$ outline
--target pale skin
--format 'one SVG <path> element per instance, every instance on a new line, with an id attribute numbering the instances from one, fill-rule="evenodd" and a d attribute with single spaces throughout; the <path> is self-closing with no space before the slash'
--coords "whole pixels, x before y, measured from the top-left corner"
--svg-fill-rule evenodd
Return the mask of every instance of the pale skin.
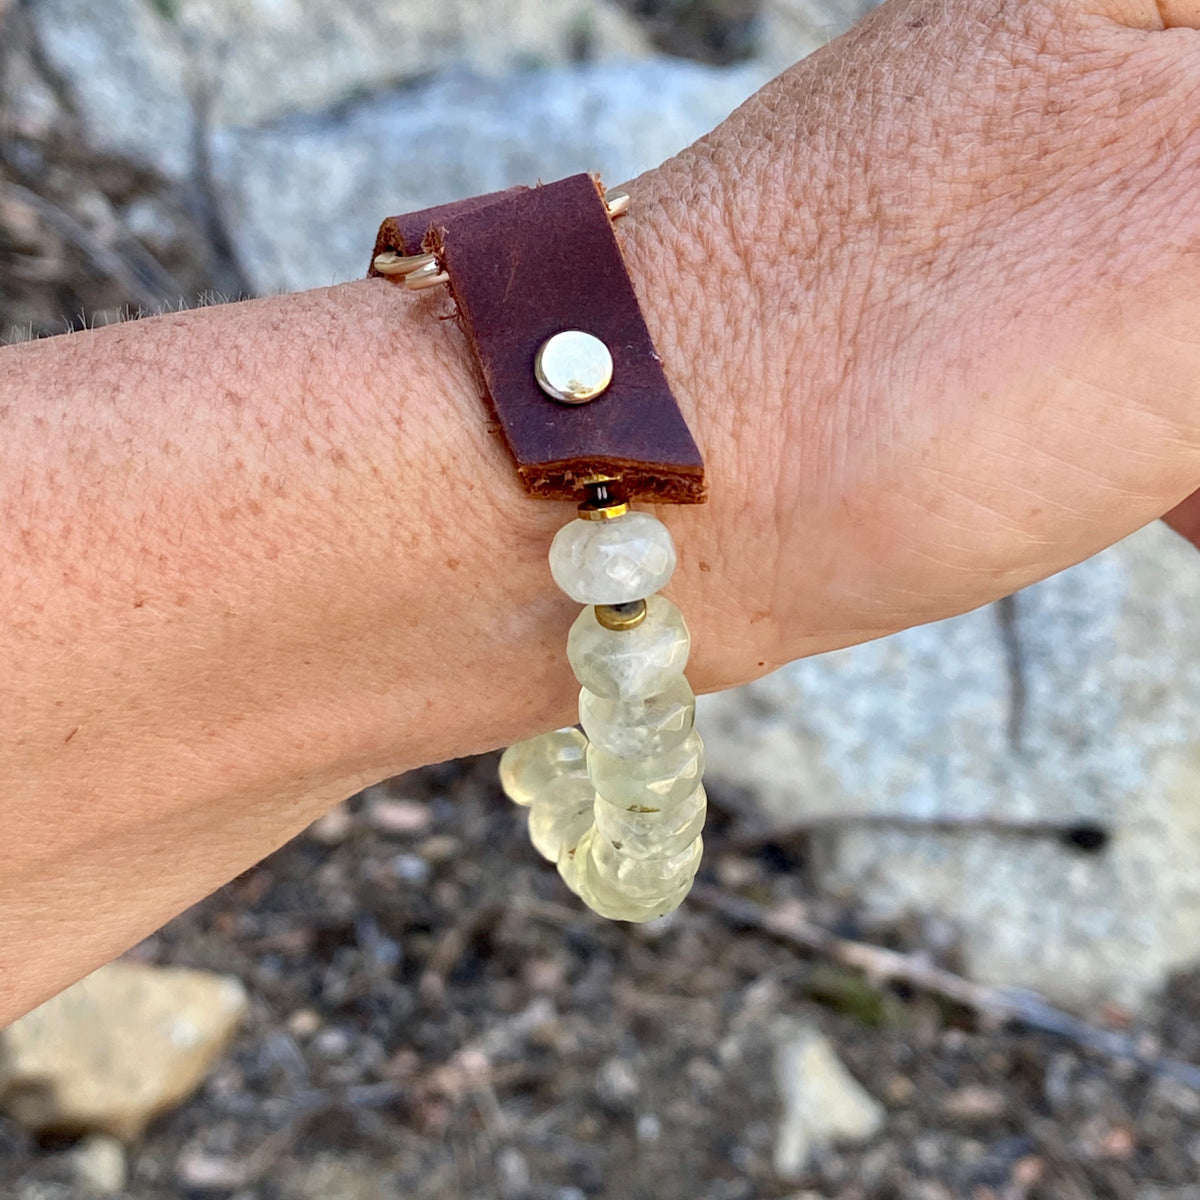
<path id="1" fill-rule="evenodd" d="M 617 228 L 651 332 L 710 469 L 711 503 L 664 513 L 681 552 L 672 589 L 695 634 L 691 679 L 705 691 L 746 681 L 787 661 L 967 610 L 1079 561 L 1165 513 L 1187 535 L 1199 531 L 1200 365 L 1200 0 L 892 0 L 852 32 L 773 82 L 705 140 L 629 185 L 634 210 Z M 544 553 L 570 506 L 527 500 L 485 421 L 462 337 L 441 298 L 419 298 L 378 280 L 154 319 L 0 350 L 0 1026 L 107 960 L 289 839 L 325 809 L 368 783 L 430 761 L 488 749 L 571 720 L 574 688 L 562 648 L 575 607 L 551 586 Z"/>

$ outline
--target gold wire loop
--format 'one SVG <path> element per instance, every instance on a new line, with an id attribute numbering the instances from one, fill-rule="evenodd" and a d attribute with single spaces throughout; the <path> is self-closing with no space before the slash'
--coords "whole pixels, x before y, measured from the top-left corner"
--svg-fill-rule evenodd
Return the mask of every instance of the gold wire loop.
<path id="1" fill-rule="evenodd" d="M 610 219 L 616 220 L 629 212 L 631 205 L 631 198 L 627 192 L 621 189 L 613 189 L 606 192 L 606 205 Z"/>
<path id="2" fill-rule="evenodd" d="M 374 267 L 381 274 L 402 283 L 411 290 L 422 290 L 448 282 L 450 276 L 442 270 L 436 255 L 430 252 L 414 255 L 402 255 L 392 251 L 384 251 L 374 258 Z"/>
<path id="3" fill-rule="evenodd" d="M 385 251 L 375 257 L 374 262 L 375 269 L 382 274 L 390 276 L 398 275 L 405 276 L 416 270 L 427 266 L 431 263 L 436 263 L 436 256 L 431 253 L 425 253 L 414 255 L 401 255 L 393 251 Z"/>

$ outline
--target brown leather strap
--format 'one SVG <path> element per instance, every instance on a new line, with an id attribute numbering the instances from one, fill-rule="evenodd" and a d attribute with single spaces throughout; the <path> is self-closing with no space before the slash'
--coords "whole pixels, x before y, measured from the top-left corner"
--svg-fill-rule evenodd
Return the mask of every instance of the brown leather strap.
<path id="1" fill-rule="evenodd" d="M 704 463 L 672 394 L 649 335 L 612 228 L 599 181 L 586 173 L 546 185 L 513 189 L 383 221 L 375 253 L 434 251 L 447 273 L 460 320 L 480 364 L 490 403 L 527 491 L 544 498 L 579 499 L 582 479 L 603 475 L 620 477 L 629 496 L 670 503 L 696 503 L 704 500 Z M 551 401 L 536 383 L 533 366 L 537 350 L 547 338 L 565 329 L 581 329 L 603 339 L 614 359 L 613 383 L 601 397 L 576 408 Z"/>

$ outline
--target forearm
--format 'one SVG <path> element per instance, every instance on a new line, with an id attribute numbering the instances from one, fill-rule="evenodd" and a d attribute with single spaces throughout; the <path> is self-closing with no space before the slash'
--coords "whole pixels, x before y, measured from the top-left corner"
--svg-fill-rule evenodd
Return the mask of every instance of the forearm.
<path id="1" fill-rule="evenodd" d="M 1164 512 L 1200 484 L 1200 284 L 1197 279 L 1200 78 L 1190 30 L 1154 31 L 1154 5 L 1131 2 L 1109 20 L 1080 3 L 1003 5 L 895 2 L 850 35 L 786 74 L 690 151 L 635 182 L 633 214 L 617 226 L 651 333 L 710 470 L 711 503 L 670 513 L 681 561 L 672 588 L 695 634 L 689 676 L 699 690 L 740 682 L 781 662 L 971 608 L 1073 563 Z M 441 302 L 372 282 L 170 317 L 0 351 L 0 831 L 0 1022 L 102 962 L 284 841 L 328 805 L 366 783 L 420 763 L 483 749 L 570 719 L 573 703 L 562 643 L 574 609 L 550 585 L 545 549 L 570 507 L 525 499 L 485 416 L 463 337 Z"/>
<path id="2" fill-rule="evenodd" d="M 0 541 L 0 683 L 3 852 L 0 862 L 0 1022 L 120 950 L 284 841 L 327 807 L 367 783 L 425 762 L 482 750 L 572 719 L 572 689 L 562 650 L 574 607 L 550 584 L 545 551 L 570 507 L 525 498 L 485 413 L 462 334 L 442 297 L 419 299 L 384 281 L 366 281 L 323 291 L 179 314 L 8 349 L 0 355 Z M 668 199 L 648 188 L 622 233 L 647 315 L 721 491 L 736 495 L 737 449 L 709 358 L 676 354 L 675 298 L 697 296 L 679 261 L 681 229 Z M 706 507 L 673 520 L 683 553 L 677 590 L 697 631 L 696 684 L 721 685 L 754 672 L 729 581 L 720 579 L 721 539 Z"/>

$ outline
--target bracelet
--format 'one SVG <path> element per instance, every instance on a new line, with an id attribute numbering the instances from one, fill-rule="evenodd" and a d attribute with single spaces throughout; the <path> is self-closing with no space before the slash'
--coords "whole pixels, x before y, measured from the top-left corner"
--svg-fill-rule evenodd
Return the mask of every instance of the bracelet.
<path id="1" fill-rule="evenodd" d="M 383 221 L 369 272 L 415 291 L 447 286 L 480 371 L 485 398 L 526 490 L 533 496 L 577 502 L 577 515 L 553 539 L 548 559 L 554 583 L 584 608 L 567 635 L 567 658 L 581 686 L 577 727 L 550 732 L 509 747 L 500 759 L 500 783 L 511 800 L 527 809 L 530 838 L 538 853 L 555 864 L 566 885 L 598 914 L 641 923 L 670 912 L 684 900 L 699 868 L 706 808 L 703 743 L 694 728 L 695 696 L 684 675 L 691 635 L 679 610 L 660 593 L 676 568 L 676 550 L 666 525 L 631 502 L 698 503 L 705 499 L 704 463 L 674 399 L 640 311 L 612 225 L 630 206 L 627 194 L 605 191 L 597 177 L 584 173 L 547 185 L 515 188 Z"/>

